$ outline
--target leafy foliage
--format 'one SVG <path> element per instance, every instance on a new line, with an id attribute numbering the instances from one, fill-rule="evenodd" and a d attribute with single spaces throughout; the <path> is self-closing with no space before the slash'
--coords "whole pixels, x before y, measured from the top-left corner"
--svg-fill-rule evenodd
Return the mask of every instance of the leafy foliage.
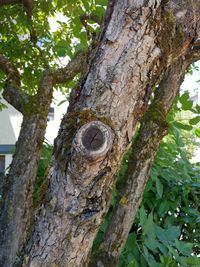
<path id="1" fill-rule="evenodd" d="M 191 164 L 188 159 L 187 146 L 184 141 L 184 135 L 183 130 L 192 130 L 196 122 L 198 123 L 199 109 L 198 104 L 194 107 L 193 103 L 189 98 L 189 93 L 187 92 L 180 97 L 176 101 L 173 108 L 168 117 L 168 121 L 170 125 L 170 130 L 168 135 L 163 141 L 158 152 L 151 170 L 151 174 L 146 186 L 141 204 L 127 241 L 119 261 L 118 267 L 126 266 L 131 267 L 166 267 L 179 266 L 183 267 L 194 266 L 200 266 L 200 259 L 196 256 L 200 254 L 200 229 L 199 225 L 200 217 L 199 193 L 200 183 L 200 164 Z M 190 110 L 195 116 L 186 124 L 191 129 L 180 126 L 177 122 L 177 113 L 183 110 Z M 121 177 L 123 177 L 125 166 L 121 169 Z"/>
<path id="2" fill-rule="evenodd" d="M 62 0 L 55 0 L 51 1 L 45 0 L 42 1 L 34 1 L 33 10 L 33 18 L 31 22 L 27 17 L 24 6 L 19 4 L 4 6 L 1 7 L 0 18 L 1 23 L 0 30 L 0 53 L 7 57 L 20 71 L 22 83 L 25 90 L 30 94 L 34 94 L 37 88 L 38 82 L 44 70 L 49 66 L 53 68 L 63 63 L 66 63 L 79 49 L 87 49 L 92 39 L 91 35 L 99 32 L 99 26 L 94 20 L 90 19 L 87 23 L 83 23 L 82 16 L 90 14 L 101 20 L 106 8 L 107 0 L 86 0 L 70 0 L 66 1 Z M 3 88 L 5 77 L 0 74 L 0 88 Z"/>
<path id="3" fill-rule="evenodd" d="M 180 144 L 182 141 L 177 129 L 171 127 L 171 133 L 161 145 L 153 166 L 151 171 L 151 175 L 148 181 L 144 192 L 143 199 L 137 214 L 136 218 L 121 256 L 118 266 L 146 266 L 153 267 L 157 266 L 161 267 L 172 266 L 200 266 L 200 259 L 196 257 L 200 252 L 199 242 L 200 230 L 199 223 L 200 217 L 198 196 L 199 194 L 200 174 L 200 166 L 192 165 L 187 159 L 184 149 Z"/>
<path id="4" fill-rule="evenodd" d="M 43 186 L 45 186 L 45 174 L 51 158 L 53 147 L 49 144 L 46 142 L 45 142 L 41 151 L 40 159 L 38 167 L 37 178 L 36 184 L 35 185 L 33 197 L 35 206 L 37 206 L 40 202 L 41 199 Z"/>
<path id="5" fill-rule="evenodd" d="M 122 253 L 121 254 L 117 267 L 179 267 L 200 266 L 200 259 L 196 256 L 200 254 L 200 211 L 199 197 L 200 179 L 200 164 L 191 164 L 188 158 L 187 145 L 184 141 L 184 132 L 182 127 L 177 124 L 177 113 L 182 111 L 180 103 L 186 107 L 186 102 L 190 102 L 188 93 L 186 93 L 177 99 L 171 112 L 168 117 L 170 128 L 168 135 L 161 144 L 152 168 L 150 177 L 146 185 L 142 202 Z M 130 151 L 124 157 L 118 177 L 117 181 L 116 190 L 113 194 L 110 208 L 101 227 L 94 244 L 94 249 L 100 244 L 111 216 L 122 181 L 126 171 Z M 198 105 L 193 108 L 193 103 L 187 106 L 198 116 Z M 191 130 L 195 126 L 191 124 Z"/>

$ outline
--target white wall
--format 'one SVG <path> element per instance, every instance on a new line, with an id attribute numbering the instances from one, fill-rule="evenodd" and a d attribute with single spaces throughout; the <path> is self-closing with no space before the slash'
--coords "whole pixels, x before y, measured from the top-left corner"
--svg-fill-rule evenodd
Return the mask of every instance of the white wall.
<path id="1" fill-rule="evenodd" d="M 64 102 L 64 103 L 58 106 L 59 103 L 66 98 L 61 92 L 56 91 L 55 93 L 54 91 L 54 99 L 51 105 L 51 107 L 54 107 L 54 120 L 51 120 L 48 122 L 46 131 L 45 138 L 50 144 L 53 144 L 54 139 L 56 138 L 63 115 L 65 114 L 67 110 L 68 102 Z"/>
<path id="2" fill-rule="evenodd" d="M 2 101 L 9 107 L 0 112 L 0 145 L 15 144 L 16 141 L 19 135 L 20 130 L 23 117 L 22 118 L 22 114 L 15 109 L 5 101 Z M 54 120 L 50 120 L 47 125 L 47 127 L 45 137 L 48 142 L 52 144 L 54 140 L 57 135 L 61 120 L 63 116 L 66 112 L 67 110 L 68 102 L 63 103 L 59 107 L 58 105 L 61 101 L 65 99 L 65 96 L 60 92 L 56 91 L 55 93 L 54 91 L 54 98 L 51 107 L 54 107 Z"/>
<path id="3" fill-rule="evenodd" d="M 5 173 L 7 173 L 9 169 L 8 169 L 12 161 L 12 154 L 6 154 L 5 157 Z"/>
<path id="4" fill-rule="evenodd" d="M 18 137 L 21 123 L 22 121 L 22 117 L 21 113 L 17 112 L 13 107 L 4 102 L 8 107 L 9 108 L 3 109 L 0 113 L 0 145 L 6 145 L 15 144 L 16 141 Z"/>
<path id="5" fill-rule="evenodd" d="M 0 145 L 14 145 L 16 142 L 18 138 L 21 126 L 22 120 L 23 119 L 22 114 L 15 109 L 4 100 L 2 101 L 6 104 L 8 108 L 5 109 L 0 112 Z M 68 102 L 65 102 L 59 106 L 58 105 L 60 102 L 66 98 L 61 92 L 55 92 L 53 101 L 50 107 L 54 107 L 54 119 L 48 122 L 46 131 L 45 138 L 48 143 L 53 144 L 54 140 L 57 135 L 62 117 L 66 113 L 68 104 Z M 5 157 L 5 167 L 7 173 L 8 169 L 8 168 L 12 160 L 12 154 L 6 154 Z"/>

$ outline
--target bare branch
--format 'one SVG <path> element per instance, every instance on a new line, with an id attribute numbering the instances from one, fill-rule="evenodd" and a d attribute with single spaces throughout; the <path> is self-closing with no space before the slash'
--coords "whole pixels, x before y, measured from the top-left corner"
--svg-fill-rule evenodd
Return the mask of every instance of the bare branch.
<path id="1" fill-rule="evenodd" d="M 22 113 L 23 113 L 24 105 L 28 102 L 29 98 L 29 96 L 23 92 L 22 91 L 20 87 L 20 75 L 17 69 L 7 58 L 2 55 L 0 55 L 0 70 L 2 70 L 5 74 L 7 77 L 7 79 L 4 88 L 3 95 L 4 99 L 19 111 Z"/>
<path id="2" fill-rule="evenodd" d="M 73 79 L 81 70 L 82 69 L 87 57 L 87 52 L 83 51 L 79 51 L 75 56 L 68 64 L 66 67 L 57 69 L 58 70 L 51 71 L 50 73 L 53 77 L 54 81 L 54 85 L 56 84 L 63 83 L 67 82 Z"/>

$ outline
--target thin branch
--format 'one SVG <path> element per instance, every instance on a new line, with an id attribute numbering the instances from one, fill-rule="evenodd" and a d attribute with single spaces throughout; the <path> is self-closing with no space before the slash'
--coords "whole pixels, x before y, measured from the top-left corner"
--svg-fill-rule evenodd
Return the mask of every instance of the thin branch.
<path id="1" fill-rule="evenodd" d="M 87 52 L 80 50 L 75 56 L 68 64 L 66 67 L 57 69 L 57 70 L 52 71 L 51 69 L 50 74 L 51 75 L 53 76 L 54 84 L 54 85 L 67 82 L 73 79 L 81 70 L 82 69 L 87 57 Z"/>
<path id="2" fill-rule="evenodd" d="M 29 96 L 22 91 L 20 87 L 21 82 L 20 81 L 20 75 L 17 69 L 7 58 L 2 55 L 0 55 L 0 70 L 2 70 L 5 74 L 7 78 L 5 84 L 3 94 L 4 99 L 19 111 L 23 114 L 24 109 L 24 105 L 28 102 L 29 98 Z"/>
<path id="3" fill-rule="evenodd" d="M 7 78 L 8 81 L 18 86 L 20 86 L 20 75 L 16 67 L 10 62 L 9 61 L 6 57 L 0 54 L 0 69 L 6 74 Z"/>
<path id="4" fill-rule="evenodd" d="M 21 4 L 23 3 L 23 0 L 0 0 L 0 6 L 6 5 Z"/>
<path id="5" fill-rule="evenodd" d="M 28 20 L 31 20 L 32 19 L 33 3 L 34 0 L 0 0 L 0 6 L 8 5 L 23 4 L 25 8 Z"/>
<path id="6" fill-rule="evenodd" d="M 187 55 L 186 59 L 189 63 L 190 61 L 190 64 L 196 61 L 200 60 L 200 42 L 199 45 L 194 45 L 192 49 L 188 55 Z"/>
<path id="7" fill-rule="evenodd" d="M 91 20 L 100 25 L 101 25 L 102 20 L 97 16 L 92 14 L 85 14 L 81 16 L 80 15 L 80 19 L 84 27 L 87 27 L 87 21 L 90 20 Z"/>
<path id="8" fill-rule="evenodd" d="M 91 14 L 85 14 L 79 17 L 81 22 L 85 29 L 87 34 L 87 37 L 90 39 L 91 38 L 93 42 L 94 38 L 96 38 L 96 34 L 95 32 L 91 33 L 89 30 L 88 25 L 88 20 L 92 20 L 93 21 L 99 25 L 101 25 L 102 21 L 103 20 L 98 17 L 98 16 Z"/>

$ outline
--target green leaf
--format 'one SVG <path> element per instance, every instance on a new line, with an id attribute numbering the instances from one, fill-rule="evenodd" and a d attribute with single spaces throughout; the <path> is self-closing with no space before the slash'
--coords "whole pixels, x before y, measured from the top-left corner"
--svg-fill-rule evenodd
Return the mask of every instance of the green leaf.
<path id="1" fill-rule="evenodd" d="M 172 242 L 179 237 L 181 233 L 180 231 L 180 227 L 176 226 L 170 226 L 169 228 L 165 229 L 162 228 L 158 226 L 156 226 L 156 234 L 159 240 L 164 244 L 170 244 L 168 243 Z"/>
<path id="2" fill-rule="evenodd" d="M 163 186 L 159 178 L 157 178 L 156 181 L 156 187 L 159 197 L 162 198 L 163 192 Z"/>
<path id="3" fill-rule="evenodd" d="M 190 265 L 188 266 L 192 266 L 199 267 L 200 265 L 200 258 L 194 256 L 192 257 L 187 257 L 186 260 L 186 264 Z"/>
<path id="4" fill-rule="evenodd" d="M 176 248 L 180 251 L 180 253 L 186 256 L 191 256 L 193 252 L 192 247 L 193 249 L 193 244 L 191 243 L 187 243 L 182 241 L 176 240 L 175 241 Z"/>
<path id="5" fill-rule="evenodd" d="M 191 110 L 193 106 L 193 101 L 190 100 L 189 92 L 185 92 L 179 99 L 180 102 L 182 106 L 180 107 L 184 110 Z"/>
<path id="6" fill-rule="evenodd" d="M 197 104 L 196 107 L 197 112 L 200 113 L 200 105 Z"/>
<path id="7" fill-rule="evenodd" d="M 96 6 L 95 10 L 92 12 L 92 13 L 100 18 L 102 18 L 105 12 L 105 8 L 101 6 Z"/>
<path id="8" fill-rule="evenodd" d="M 180 103 L 184 103 L 187 102 L 190 96 L 189 97 L 189 92 L 187 91 L 179 97 L 179 99 Z"/>
<path id="9" fill-rule="evenodd" d="M 196 136 L 200 138 L 200 129 L 196 129 L 195 132 Z"/>
<path id="10" fill-rule="evenodd" d="M 89 2 L 88 0 L 81 0 L 84 6 L 87 11 L 90 11 L 90 7 Z"/>
<path id="11" fill-rule="evenodd" d="M 193 105 L 193 101 L 190 100 L 184 103 L 182 103 L 182 109 L 185 110 L 192 110 Z"/>
<path id="12" fill-rule="evenodd" d="M 127 267 L 137 267 L 136 263 L 137 265 L 137 263 L 135 259 L 133 260 L 129 263 Z"/>
<path id="13" fill-rule="evenodd" d="M 61 101 L 56 105 L 59 106 L 68 101 L 67 99 Z"/>
<path id="14" fill-rule="evenodd" d="M 71 58 L 72 56 L 71 48 L 68 42 L 64 40 L 59 40 L 54 47 L 54 51 L 59 57 L 63 57 L 67 55 L 69 55 Z"/>
<path id="15" fill-rule="evenodd" d="M 144 225 L 143 226 L 143 234 L 152 237 L 150 238 L 154 238 L 155 236 L 155 232 L 156 230 L 155 225 L 153 221 L 153 212 L 151 212 L 148 217 Z"/>
<path id="16" fill-rule="evenodd" d="M 167 211 L 168 213 L 169 207 L 169 202 L 167 200 L 163 200 L 160 205 L 159 208 L 158 212 L 161 217 L 163 217 L 163 216 Z"/>
<path id="17" fill-rule="evenodd" d="M 108 0 L 95 0 L 95 3 L 102 6 L 107 6 L 108 2 Z"/>
<path id="18" fill-rule="evenodd" d="M 191 125 L 183 124 L 179 122 L 175 121 L 177 122 L 174 122 L 174 124 L 177 128 L 189 131 L 192 130 L 192 126 Z"/>
<path id="19" fill-rule="evenodd" d="M 139 210 L 140 221 L 141 225 L 144 225 L 147 220 L 146 212 L 143 205 L 142 205 L 140 209 Z"/>
<path id="20" fill-rule="evenodd" d="M 190 119 L 189 122 L 191 125 L 195 125 L 199 123 L 200 121 L 200 116 L 197 116 L 197 117 Z"/>
<path id="21" fill-rule="evenodd" d="M 131 233 L 131 235 L 130 233 L 126 242 L 126 246 L 125 244 L 127 250 L 129 251 L 133 251 L 133 249 L 136 244 L 136 234 L 135 233 Z"/>

